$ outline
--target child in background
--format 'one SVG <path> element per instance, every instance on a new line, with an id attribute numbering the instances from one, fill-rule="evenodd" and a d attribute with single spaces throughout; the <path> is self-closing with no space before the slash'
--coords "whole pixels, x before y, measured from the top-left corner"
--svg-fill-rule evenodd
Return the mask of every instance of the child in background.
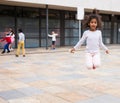
<path id="1" fill-rule="evenodd" d="M 18 32 L 18 37 L 19 37 L 17 50 L 16 55 L 16 57 L 19 57 L 21 47 L 22 49 L 22 54 L 24 58 L 25 56 L 25 35 L 22 30 L 23 29 L 20 29 L 18 30 L 19 34 Z"/>
<path id="2" fill-rule="evenodd" d="M 100 29 L 101 27 L 101 16 L 100 16 L 97 14 L 99 13 L 94 10 L 92 14 L 88 16 L 88 17 L 85 23 L 84 24 L 85 28 L 88 28 L 88 30 L 84 31 L 83 35 L 81 39 L 79 41 L 70 51 L 72 53 L 81 46 L 84 42 L 85 40 L 86 42 L 86 65 L 88 69 L 95 69 L 100 66 L 101 62 L 100 64 L 101 60 L 100 59 L 100 53 L 99 48 L 102 47 L 108 55 L 109 51 L 108 49 L 103 43 L 102 38 L 102 34 Z"/>
<path id="3" fill-rule="evenodd" d="M 6 51 L 6 49 L 8 54 L 10 52 L 9 47 L 9 46 L 11 43 L 11 36 L 9 34 L 5 34 L 7 35 L 2 39 L 1 38 L 0 42 L 5 41 L 6 43 L 4 46 L 4 48 L 2 52 L 3 55 Z"/>
<path id="4" fill-rule="evenodd" d="M 15 39 L 15 35 L 13 30 L 12 29 L 11 27 L 9 30 L 10 31 L 9 35 L 11 36 L 11 44 L 9 46 L 10 51 L 12 51 L 13 50 L 12 45 L 14 43 Z"/>
<path id="5" fill-rule="evenodd" d="M 52 45 L 51 47 L 54 51 L 55 47 L 56 37 L 57 36 L 59 35 L 53 31 L 52 32 L 51 36 L 49 33 L 48 36 L 51 37 L 52 37 Z"/>

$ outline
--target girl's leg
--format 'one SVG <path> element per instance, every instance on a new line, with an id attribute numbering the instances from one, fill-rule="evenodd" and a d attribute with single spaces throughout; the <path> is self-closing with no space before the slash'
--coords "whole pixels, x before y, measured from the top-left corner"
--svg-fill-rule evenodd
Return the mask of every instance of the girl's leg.
<path id="1" fill-rule="evenodd" d="M 23 40 L 21 47 L 22 45 L 22 54 L 25 58 L 25 51 L 24 42 Z"/>
<path id="2" fill-rule="evenodd" d="M 51 49 L 53 49 L 53 47 L 54 41 L 52 41 Z"/>
<path id="3" fill-rule="evenodd" d="M 54 46 L 53 43 L 51 47 L 53 50 Z"/>
<path id="4" fill-rule="evenodd" d="M 20 53 L 21 42 L 19 42 L 18 45 L 16 55 L 18 57 Z"/>
<path id="5" fill-rule="evenodd" d="M 93 64 L 94 68 L 92 69 L 94 69 L 100 66 L 101 65 L 100 54 L 101 53 L 95 53 L 95 55 L 93 57 Z"/>
<path id="6" fill-rule="evenodd" d="M 12 42 L 10 45 L 9 43 L 9 50 L 11 50 L 12 46 Z"/>
<path id="7" fill-rule="evenodd" d="M 5 44 L 3 49 L 2 54 L 5 53 L 6 47 L 7 49 L 7 44 Z"/>
<path id="8" fill-rule="evenodd" d="M 93 58 L 91 53 L 86 53 L 86 65 L 88 69 L 92 69 L 93 67 L 93 59 L 92 61 Z"/>
<path id="9" fill-rule="evenodd" d="M 9 47 L 10 43 L 7 43 L 6 47 L 7 51 L 8 54 L 10 52 Z"/>
<path id="10" fill-rule="evenodd" d="M 55 49 L 55 41 L 52 41 L 52 49 Z"/>
<path id="11" fill-rule="evenodd" d="M 55 50 L 55 42 L 57 41 L 54 41 L 53 49 L 54 48 Z"/>

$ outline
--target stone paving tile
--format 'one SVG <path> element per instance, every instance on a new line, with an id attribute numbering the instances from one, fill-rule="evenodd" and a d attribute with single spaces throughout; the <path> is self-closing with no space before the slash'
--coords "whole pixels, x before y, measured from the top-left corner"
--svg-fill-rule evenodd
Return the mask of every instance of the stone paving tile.
<path id="1" fill-rule="evenodd" d="M 10 79 L 6 79 L 8 80 L 1 80 L 0 84 L 0 88 L 1 86 L 4 88 L 5 88 L 4 90 L 3 88 L 4 92 L 6 88 L 6 91 L 7 90 L 14 89 L 21 88 L 25 87 L 23 88 L 28 87 L 30 86 L 26 84 L 18 81 L 16 80 Z M 8 88 L 8 89 L 7 88 L 4 87 L 9 87 Z M 1 88 L 0 89 L 2 90 Z"/>
<path id="2" fill-rule="evenodd" d="M 18 91 L 14 90 L 9 90 L 11 91 L 6 91 L 0 92 L 0 97 L 1 97 L 6 100 L 14 99 L 19 98 L 21 98 L 25 96 L 24 94 Z"/>
<path id="3" fill-rule="evenodd" d="M 49 86 L 51 87 L 46 87 L 41 89 L 49 93 L 54 94 L 62 92 L 65 92 L 69 90 L 62 88 L 58 86 Z"/>
<path id="4" fill-rule="evenodd" d="M 53 95 L 46 93 L 46 94 L 39 96 L 37 96 L 41 103 L 71 103 L 71 102 L 62 98 L 55 95 Z"/>
<path id="5" fill-rule="evenodd" d="M 62 98 L 72 103 L 76 103 L 75 102 L 87 99 L 88 97 L 84 95 L 80 95 L 79 93 L 75 92 L 63 92 L 61 93 L 56 93 L 57 96 Z"/>
<path id="6" fill-rule="evenodd" d="M 13 54 L 13 53 L 2 55 L 0 54 L 1 61 L 0 62 L 0 98 L 0 103 L 55 103 L 120 103 L 119 99 L 120 97 L 120 88 L 119 90 L 120 84 L 119 82 L 120 78 L 120 69 L 119 71 L 120 63 L 120 46 L 115 45 L 117 46 L 110 46 L 111 50 L 110 49 L 111 53 L 110 55 L 106 55 L 102 50 L 101 52 L 102 56 L 101 54 L 102 63 L 101 67 L 96 69 L 97 70 L 87 70 L 85 66 L 85 61 L 84 54 L 85 54 L 83 50 L 77 51 L 73 54 L 68 53 L 68 48 L 64 48 L 57 49 L 54 51 L 49 51 L 38 49 L 36 51 L 32 49 L 29 49 L 25 58 L 24 59 L 21 55 L 18 59 Z"/>
<path id="7" fill-rule="evenodd" d="M 25 83 L 27 83 L 40 80 L 46 80 L 48 78 L 41 76 L 34 76 L 30 77 L 17 79 Z"/>
<path id="8" fill-rule="evenodd" d="M 73 74 L 69 75 L 62 75 L 56 78 L 59 80 L 73 80 L 71 79 L 75 80 L 73 79 L 85 78 L 85 76 L 84 75 L 76 74 Z"/>
<path id="9" fill-rule="evenodd" d="M 19 89 L 6 91 L 0 92 L 0 97 L 4 98 L 6 100 L 14 99 L 19 98 L 23 98 L 23 97 L 36 95 L 44 93 L 44 91 L 36 88 L 30 87 L 26 87 L 28 88 L 21 88 Z"/>
<path id="10" fill-rule="evenodd" d="M 9 85 L 8 86 L 6 82 L 8 82 L 6 80 L 0 80 L 0 92 L 10 90 L 13 88 L 11 87 Z"/>
<path id="11" fill-rule="evenodd" d="M 120 98 L 112 96 L 113 95 L 106 95 L 108 94 L 104 95 L 98 96 L 96 98 L 92 98 L 84 101 L 76 102 L 77 103 L 97 103 L 95 102 L 100 103 L 120 103 Z"/>
<path id="12" fill-rule="evenodd" d="M 21 88 L 16 90 L 26 95 L 27 96 L 31 96 L 41 94 L 45 93 L 43 92 L 45 91 L 32 87 L 29 87 L 25 88 Z"/>
<path id="13" fill-rule="evenodd" d="M 97 91 L 94 89 L 92 89 L 84 87 L 77 87 L 79 88 L 73 91 L 75 91 L 82 95 L 84 95 L 90 98 L 96 98 L 94 97 L 99 96 L 103 94 L 103 92 L 101 91 Z"/>
<path id="14" fill-rule="evenodd" d="M 72 103 L 70 102 L 69 102 L 61 98 L 57 97 L 53 95 L 47 94 L 48 93 L 41 95 L 39 95 L 30 97 L 20 98 L 22 99 L 17 99 L 9 100 L 9 103 Z"/>
<path id="15" fill-rule="evenodd" d="M 120 98 L 120 88 L 116 89 L 108 89 L 103 92 L 109 94 L 116 96 Z M 120 86 L 120 85 L 119 84 L 119 86 Z"/>
<path id="16" fill-rule="evenodd" d="M 22 98 L 9 100 L 9 103 L 41 103 L 41 100 L 38 99 L 34 97 L 26 97 Z"/>
<path id="17" fill-rule="evenodd" d="M 30 86 L 38 88 L 42 88 L 47 87 L 53 85 L 47 82 L 48 81 L 41 80 L 40 81 L 36 81 L 29 83 Z"/>
<path id="18" fill-rule="evenodd" d="M 0 99 L 0 103 L 9 103 L 1 98 Z"/>
<path id="19" fill-rule="evenodd" d="M 5 73 L 1 73 L 1 71 L 0 70 L 1 75 L 0 73 L 0 80 L 6 80 L 8 77 L 3 74 Z"/>

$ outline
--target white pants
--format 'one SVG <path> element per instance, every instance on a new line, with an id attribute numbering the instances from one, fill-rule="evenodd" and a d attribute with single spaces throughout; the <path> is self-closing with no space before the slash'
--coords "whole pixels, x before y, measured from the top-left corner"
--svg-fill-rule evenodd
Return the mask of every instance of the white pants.
<path id="1" fill-rule="evenodd" d="M 88 69 L 92 69 L 94 65 L 95 68 L 100 66 L 101 65 L 100 54 L 101 53 L 86 53 L 86 65 Z"/>

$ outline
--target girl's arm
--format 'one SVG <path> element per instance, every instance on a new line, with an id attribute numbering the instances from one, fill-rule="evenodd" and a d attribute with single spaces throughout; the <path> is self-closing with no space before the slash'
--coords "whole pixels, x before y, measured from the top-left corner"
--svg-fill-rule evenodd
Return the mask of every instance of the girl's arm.
<path id="1" fill-rule="evenodd" d="M 71 49 L 70 50 L 71 53 L 75 53 L 73 52 L 77 49 L 83 44 L 87 37 L 86 32 L 85 34 L 84 32 L 82 37 L 76 45 Z"/>
<path id="2" fill-rule="evenodd" d="M 5 36 L 4 38 L 0 40 L 0 42 L 5 41 Z"/>
<path id="3" fill-rule="evenodd" d="M 52 37 L 52 35 L 48 34 L 49 37 Z"/>
<path id="4" fill-rule="evenodd" d="M 55 36 L 56 36 L 60 35 L 56 33 Z"/>
<path id="5" fill-rule="evenodd" d="M 108 49 L 103 43 L 102 38 L 102 34 L 100 32 L 100 37 L 99 41 L 100 47 L 104 49 L 105 50 L 107 54 L 109 54 L 109 50 Z"/>
<path id="6" fill-rule="evenodd" d="M 81 47 L 82 43 L 83 44 L 87 37 L 86 33 L 83 33 L 83 35 L 81 39 L 79 41 L 74 47 L 75 50 Z"/>

